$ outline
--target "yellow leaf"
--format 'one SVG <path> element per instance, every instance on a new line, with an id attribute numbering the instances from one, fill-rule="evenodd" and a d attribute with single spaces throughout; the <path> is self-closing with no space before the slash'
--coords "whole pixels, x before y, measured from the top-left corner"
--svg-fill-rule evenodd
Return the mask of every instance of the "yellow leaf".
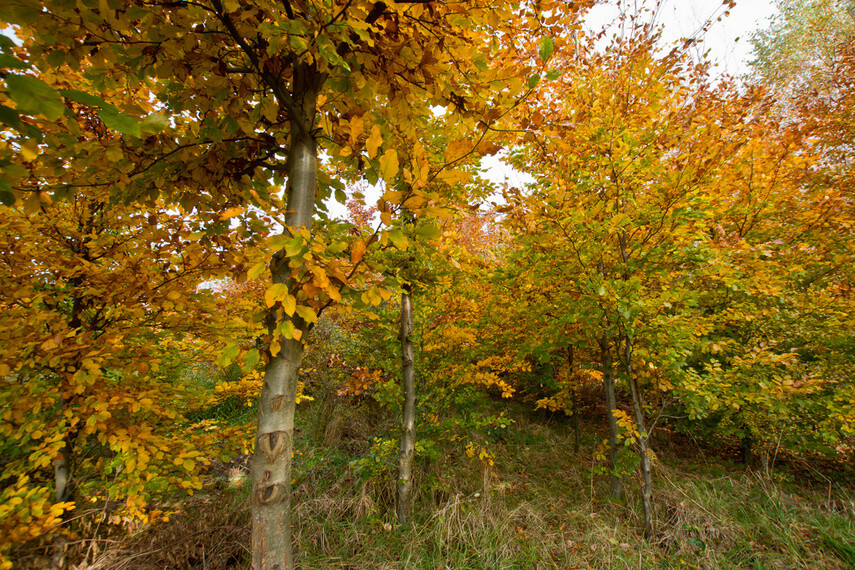
<path id="1" fill-rule="evenodd" d="M 452 162 L 461 158 L 472 150 L 472 142 L 467 139 L 459 139 L 452 142 L 445 148 L 444 157 L 446 163 Z"/>
<path id="2" fill-rule="evenodd" d="M 229 219 L 236 216 L 240 214 L 244 211 L 244 207 L 234 207 L 228 209 L 219 216 L 220 220 L 224 220 Z"/>
<path id="3" fill-rule="evenodd" d="M 405 200 L 403 204 L 404 208 L 409 210 L 413 210 L 419 208 L 427 203 L 428 203 L 428 199 L 421 195 L 413 195 Z"/>
<path id="4" fill-rule="evenodd" d="M 308 323 L 313 323 L 317 321 L 317 315 L 313 309 L 307 306 L 303 305 L 296 306 L 296 312 L 302 319 Z"/>
<path id="5" fill-rule="evenodd" d="M 462 182 L 468 181 L 471 177 L 469 173 L 455 169 L 450 169 L 442 172 L 438 177 L 441 181 L 452 186 Z"/>
<path id="6" fill-rule="evenodd" d="M 252 267 L 247 273 L 247 280 L 252 280 L 256 278 L 261 275 L 267 266 L 266 262 L 259 262 Z"/>
<path id="7" fill-rule="evenodd" d="M 326 291 L 332 301 L 337 302 L 341 302 L 342 298 L 340 293 L 337 289 L 333 288 L 331 288 Z"/>
<path id="8" fill-rule="evenodd" d="M 416 166 L 416 178 L 417 182 L 427 182 L 429 175 L 429 164 L 427 154 L 423 146 L 417 141 L 414 147 L 414 158 Z"/>
<path id="9" fill-rule="evenodd" d="M 397 153 L 397 151 L 393 149 L 389 149 L 379 158 L 380 168 L 380 175 L 389 185 L 393 184 L 397 175 L 399 168 L 399 163 Z"/>
<path id="10" fill-rule="evenodd" d="M 20 147 L 24 160 L 31 161 L 37 158 L 39 154 L 38 144 L 35 139 L 31 139 L 26 142 Z"/>
<path id="11" fill-rule="evenodd" d="M 284 310 L 286 314 L 290 316 L 294 314 L 296 307 L 296 298 L 290 294 L 286 294 L 286 295 L 282 301 L 283 310 Z"/>
<path id="12" fill-rule="evenodd" d="M 373 158 L 376 154 L 378 149 L 382 143 L 382 136 L 379 128 L 377 125 L 373 125 L 371 130 L 371 134 L 366 142 L 366 148 L 369 158 Z"/>
<path id="13" fill-rule="evenodd" d="M 269 287 L 265 293 L 265 303 L 268 308 L 273 306 L 278 301 L 284 298 L 288 293 L 288 285 L 281 283 L 279 283 Z"/>
<path id="14" fill-rule="evenodd" d="M 386 211 L 381 213 L 380 217 L 382 223 L 388 226 L 392 224 L 391 213 L 388 211 Z"/>
<path id="15" fill-rule="evenodd" d="M 362 116 L 353 116 L 350 121 L 350 140 L 355 143 L 362 134 L 364 129 L 364 121 Z"/>
<path id="16" fill-rule="evenodd" d="M 406 194 L 406 192 L 402 191 L 387 190 L 382 196 L 382 199 L 388 202 L 396 204 L 401 203 L 402 199 Z"/>

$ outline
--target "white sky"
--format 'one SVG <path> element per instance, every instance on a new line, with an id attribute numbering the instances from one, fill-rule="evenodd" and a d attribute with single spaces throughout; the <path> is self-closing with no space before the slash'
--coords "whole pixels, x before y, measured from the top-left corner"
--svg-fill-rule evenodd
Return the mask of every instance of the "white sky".
<path id="1" fill-rule="evenodd" d="M 769 18 L 777 11 L 774 0 L 738 0 L 728 16 L 723 16 L 726 9 L 721 0 L 661 0 L 657 20 L 664 26 L 663 39 L 667 44 L 686 38 L 704 39 L 699 51 L 709 50 L 709 58 L 718 64 L 713 73 L 726 73 L 737 76 L 746 73 L 751 56 L 751 45 L 749 40 L 752 32 L 767 26 Z M 634 11 L 636 6 L 654 6 L 655 0 L 614 0 L 593 9 L 586 22 L 588 29 L 598 30 L 609 23 L 618 13 L 620 4 Z M 713 21 L 706 34 L 697 35 L 706 21 Z"/>
<path id="2" fill-rule="evenodd" d="M 724 17 L 725 9 L 721 0 L 662 0 L 657 20 L 664 26 L 663 40 L 667 45 L 685 38 L 693 37 L 704 42 L 697 47 L 699 55 L 708 49 L 708 56 L 715 64 L 713 75 L 726 74 L 738 76 L 749 72 L 748 63 L 751 59 L 750 37 L 752 32 L 766 27 L 771 16 L 777 11 L 774 0 L 738 0 L 728 16 Z M 507 166 L 498 155 L 482 159 L 485 178 L 496 184 L 506 183 L 512 186 L 522 186 L 532 181 L 531 177 Z M 637 5 L 654 5 L 654 0 L 613 0 L 606 5 L 596 7 L 585 21 L 589 30 L 599 31 L 611 22 L 619 12 L 618 3 L 629 4 L 631 10 Z M 343 218 L 346 214 L 345 209 L 330 200 L 328 204 L 331 216 Z M 381 194 L 377 191 L 367 193 L 366 202 L 370 204 Z M 704 35 L 697 35 L 707 20 L 714 20 Z M 715 20 L 721 16 L 720 22 Z"/>
<path id="3" fill-rule="evenodd" d="M 739 76 L 749 72 L 748 64 L 751 59 L 751 35 L 754 31 L 767 27 L 769 19 L 777 10 L 774 0 L 738 0 L 728 16 L 724 16 L 725 8 L 721 0 L 662 0 L 657 19 L 663 26 L 663 40 L 666 45 L 691 37 L 704 40 L 697 47 L 698 54 L 708 51 L 708 56 L 714 63 L 713 75 L 726 74 Z M 486 178 L 497 184 L 506 183 L 512 186 L 521 186 L 533 180 L 528 176 L 510 168 L 498 157 L 484 157 L 483 163 Z M 633 11 L 636 5 L 653 5 L 654 1 L 613 0 L 605 5 L 594 8 L 586 20 L 586 27 L 592 31 L 599 31 L 610 23 L 619 13 L 619 3 L 628 4 Z M 713 21 L 705 34 L 698 35 L 706 21 Z"/>

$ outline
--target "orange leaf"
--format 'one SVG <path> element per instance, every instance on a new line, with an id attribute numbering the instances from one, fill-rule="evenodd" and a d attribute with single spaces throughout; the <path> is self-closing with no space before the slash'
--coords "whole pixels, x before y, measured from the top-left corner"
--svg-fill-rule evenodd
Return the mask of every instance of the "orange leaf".
<path id="1" fill-rule="evenodd" d="M 366 245 L 363 240 L 359 240 L 355 243 L 351 253 L 351 262 L 355 264 L 359 262 L 363 258 L 366 251 Z"/>

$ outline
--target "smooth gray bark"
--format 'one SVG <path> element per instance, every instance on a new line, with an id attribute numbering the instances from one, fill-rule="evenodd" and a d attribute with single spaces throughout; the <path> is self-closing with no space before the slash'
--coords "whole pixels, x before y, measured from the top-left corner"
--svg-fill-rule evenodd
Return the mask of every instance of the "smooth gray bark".
<path id="1" fill-rule="evenodd" d="M 580 431 L 579 420 L 578 391 L 574 383 L 574 351 L 572 346 L 567 346 L 567 361 L 569 369 L 570 379 L 570 386 L 572 402 L 573 419 L 574 447 L 574 453 L 578 453 L 580 448 L 579 437 L 579 429 Z"/>
<path id="2" fill-rule="evenodd" d="M 599 343 L 601 351 L 601 362 L 604 388 L 606 393 L 607 413 L 609 432 L 609 461 L 611 473 L 610 482 L 610 496 L 615 499 L 620 499 L 623 495 L 623 482 L 617 474 L 617 460 L 619 452 L 618 445 L 618 429 L 617 420 L 614 414 L 616 407 L 616 400 L 614 388 L 614 381 L 613 360 L 608 339 L 601 339 Z"/>
<path id="3" fill-rule="evenodd" d="M 294 568 L 291 540 L 291 473 L 296 393 L 303 353 L 302 341 L 280 338 L 281 350 L 275 355 L 269 354 L 259 404 L 258 430 L 252 464 L 252 569 L 257 570 L 282 570 Z M 317 147 L 313 132 L 318 94 L 324 79 L 313 65 L 300 64 L 295 67 L 289 108 L 290 144 L 287 165 L 288 169 L 287 200 L 289 226 L 311 228 L 314 210 L 318 158 Z M 281 250 L 273 258 L 270 265 L 273 283 L 293 284 L 287 256 Z M 303 340 L 308 332 L 306 323 L 294 318 L 294 326 L 303 331 Z M 277 305 L 271 308 L 270 326 L 275 328 Z"/>
<path id="4" fill-rule="evenodd" d="M 411 295 L 409 289 L 405 288 L 401 295 L 400 336 L 402 355 L 402 389 L 404 397 L 402 434 L 400 439 L 398 462 L 397 499 L 396 511 L 398 523 L 404 525 L 410 523 L 412 515 L 414 446 L 415 442 L 415 402 L 416 398 L 415 381 L 414 347 L 412 342 L 413 324 L 413 309 Z"/>
<path id="5" fill-rule="evenodd" d="M 57 503 L 72 501 L 73 497 L 71 478 L 73 463 L 73 445 L 74 433 L 68 432 L 64 437 L 64 446 L 54 461 L 55 495 Z M 51 563 L 54 568 L 65 568 L 65 555 L 67 548 L 67 537 L 56 530 L 53 540 L 53 551 Z M 68 403 L 64 398 L 60 398 L 60 415 Z M 65 515 L 62 519 L 64 523 Z"/>
<path id="6" fill-rule="evenodd" d="M 624 353 L 624 365 L 627 372 L 639 434 L 638 442 L 641 458 L 642 480 L 642 503 L 644 523 L 644 537 L 649 539 L 653 536 L 654 530 L 652 518 L 652 469 L 649 454 L 648 436 L 644 414 L 642 397 L 633 373 L 632 360 L 632 347 L 630 339 L 626 339 Z"/>
<path id="7" fill-rule="evenodd" d="M 56 497 L 56 502 L 66 502 L 72 500 L 71 479 L 71 475 L 73 456 L 73 444 L 72 440 L 73 436 L 71 433 L 67 433 L 64 438 L 64 445 L 54 462 Z M 64 397 L 61 401 L 62 409 L 64 409 L 67 403 Z"/>

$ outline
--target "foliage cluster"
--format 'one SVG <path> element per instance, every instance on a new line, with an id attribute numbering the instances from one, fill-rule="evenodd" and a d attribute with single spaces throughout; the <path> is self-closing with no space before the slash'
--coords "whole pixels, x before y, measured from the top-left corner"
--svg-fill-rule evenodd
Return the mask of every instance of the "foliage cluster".
<path id="1" fill-rule="evenodd" d="M 708 62 L 692 59 L 688 44 L 663 52 L 659 32 L 642 12 L 621 14 L 617 34 L 593 33 L 582 25 L 591 2 L 411 2 L 238 0 L 81 2 L 12 0 L 0 8 L 0 409 L 0 566 L 9 568 L 14 545 L 39 540 L 61 567 L 80 533 L 158 522 L 178 501 L 223 478 L 215 474 L 236 454 L 253 454 L 245 499 L 252 504 L 251 564 L 258 568 L 293 567 L 292 542 L 311 565 L 315 556 L 335 556 L 329 537 L 290 526 L 338 509 L 333 524 L 382 525 L 397 502 L 397 528 L 423 530 L 420 540 L 395 532 L 389 559 L 461 565 L 584 563 L 566 534 L 585 517 L 564 520 L 536 499 L 562 497 L 555 488 L 515 503 L 527 486 L 510 472 L 536 463 L 569 489 L 589 481 L 588 505 L 604 501 L 599 474 L 605 475 L 617 525 L 639 524 L 648 543 L 702 556 L 728 527 L 766 525 L 728 499 L 706 518 L 684 512 L 681 493 L 697 505 L 704 491 L 760 500 L 769 521 L 793 510 L 764 479 L 690 486 L 674 483 L 656 429 L 740 448 L 746 466 L 769 477 L 782 457 L 851 459 L 855 432 L 855 335 L 852 162 L 855 55 L 852 24 L 841 9 L 823 0 L 781 1 L 781 16 L 755 38 L 755 74 L 743 81 L 711 77 Z M 575 455 L 543 454 L 509 412 L 519 406 L 572 418 Z M 481 159 L 496 154 L 531 180 L 521 187 L 493 185 L 482 177 Z M 709 555 L 709 564 L 764 562 L 754 545 L 776 542 L 763 536 L 740 558 L 740 539 Z M 820 554 L 851 562 L 852 550 L 828 530 Z M 812 550 L 789 533 L 774 552 Z M 313 421 L 294 428 L 295 405 L 303 401 Z M 585 415 L 603 420 L 595 438 L 581 431 Z M 332 200 L 349 207 L 345 221 L 329 215 Z M 601 548 L 617 561 L 627 539 Z M 319 475 L 335 471 L 339 483 L 321 488 Z"/>

